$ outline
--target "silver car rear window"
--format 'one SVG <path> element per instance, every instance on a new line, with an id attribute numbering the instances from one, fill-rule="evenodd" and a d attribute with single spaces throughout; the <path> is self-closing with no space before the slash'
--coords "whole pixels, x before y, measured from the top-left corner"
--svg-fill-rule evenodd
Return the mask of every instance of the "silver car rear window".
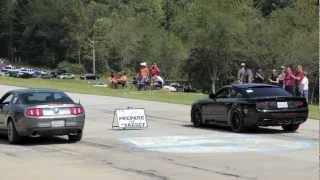
<path id="1" fill-rule="evenodd" d="M 20 94 L 20 100 L 21 100 L 23 104 L 32 105 L 41 104 L 60 103 L 68 104 L 72 104 L 73 102 L 65 93 L 59 92 L 28 92 L 26 93 Z"/>

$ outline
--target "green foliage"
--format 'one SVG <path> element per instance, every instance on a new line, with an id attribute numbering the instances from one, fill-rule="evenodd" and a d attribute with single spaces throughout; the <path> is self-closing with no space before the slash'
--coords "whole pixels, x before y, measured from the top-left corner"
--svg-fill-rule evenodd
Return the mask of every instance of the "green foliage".
<path id="1" fill-rule="evenodd" d="M 319 2 L 315 0 L 234 0 L 230 1 L 222 0 L 13 0 L 2 0 L 0 4 L 0 42 L 0 56 L 7 57 L 14 63 L 17 59 L 21 59 L 21 63 L 37 66 L 46 66 L 54 68 L 63 60 L 70 63 L 81 63 L 87 72 L 92 69 L 92 41 L 95 41 L 96 62 L 97 72 L 102 73 L 109 71 L 130 71 L 134 73 L 139 63 L 143 61 L 150 63 L 156 62 L 160 66 L 162 74 L 166 79 L 182 79 L 189 80 L 198 88 L 207 91 L 214 90 L 225 84 L 234 82 L 240 62 L 246 62 L 252 68 L 261 67 L 265 70 L 265 74 L 269 74 L 272 68 L 277 68 L 285 64 L 296 66 L 300 62 L 309 73 L 311 94 L 318 97 L 318 62 L 319 40 L 318 13 Z"/>
<path id="2" fill-rule="evenodd" d="M 83 65 L 79 64 L 74 64 L 64 61 L 62 62 L 60 62 L 57 67 L 59 69 L 64 70 L 71 73 L 78 74 L 84 73 L 84 69 Z"/>

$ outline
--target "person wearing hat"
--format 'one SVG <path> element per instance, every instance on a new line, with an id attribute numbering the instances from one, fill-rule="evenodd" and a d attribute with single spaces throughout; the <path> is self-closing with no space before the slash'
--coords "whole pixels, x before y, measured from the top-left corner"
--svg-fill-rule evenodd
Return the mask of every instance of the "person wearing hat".
<path id="1" fill-rule="evenodd" d="M 141 90 L 145 89 L 145 88 L 149 81 L 150 71 L 149 73 L 149 68 L 147 67 L 147 63 L 145 62 L 141 62 L 140 65 L 139 71 L 137 77 L 138 85 L 138 89 Z"/>
<path id="2" fill-rule="evenodd" d="M 252 69 L 247 68 L 247 67 L 245 63 L 241 63 L 241 67 L 239 71 L 238 72 L 238 82 L 241 83 L 252 83 L 253 78 L 253 74 L 251 70 Z"/>
<path id="3" fill-rule="evenodd" d="M 147 63 L 146 62 L 142 62 L 141 64 L 140 62 L 140 72 L 141 76 L 145 79 L 149 79 L 149 76 L 150 72 L 148 66 L 147 68 Z"/>

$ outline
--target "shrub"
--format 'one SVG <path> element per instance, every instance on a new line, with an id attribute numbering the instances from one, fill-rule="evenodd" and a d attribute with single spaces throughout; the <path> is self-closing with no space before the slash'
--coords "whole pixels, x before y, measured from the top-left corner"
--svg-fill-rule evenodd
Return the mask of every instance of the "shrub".
<path id="1" fill-rule="evenodd" d="M 80 74 L 84 72 L 84 66 L 80 64 L 73 64 L 66 61 L 64 61 L 58 64 L 58 69 L 62 69 L 67 71 L 68 72 L 76 74 Z"/>

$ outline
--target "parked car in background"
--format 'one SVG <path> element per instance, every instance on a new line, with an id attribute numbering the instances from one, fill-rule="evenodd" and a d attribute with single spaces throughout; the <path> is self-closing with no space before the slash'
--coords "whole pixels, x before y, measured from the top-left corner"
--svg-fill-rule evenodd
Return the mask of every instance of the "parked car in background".
<path id="1" fill-rule="evenodd" d="M 191 113 L 191 120 L 195 127 L 198 127 L 207 123 L 231 127 L 232 130 L 236 132 L 243 132 L 249 128 L 261 126 L 281 126 L 286 131 L 292 132 L 297 130 L 301 124 L 307 120 L 308 116 L 308 105 L 305 98 L 301 97 L 295 97 L 283 89 L 277 86 L 262 84 L 236 84 L 234 85 L 226 86 L 220 90 L 215 94 L 210 94 L 208 99 L 200 100 L 193 103 Z"/>
<path id="2" fill-rule="evenodd" d="M 58 69 L 60 70 L 56 70 L 55 72 L 58 76 L 59 75 L 67 73 L 67 71 L 62 69 Z"/>
<path id="3" fill-rule="evenodd" d="M 63 70 L 58 70 L 50 72 L 50 74 L 52 77 L 53 78 L 60 78 L 58 76 L 62 75 L 63 74 L 67 73 L 67 71 Z"/>
<path id="4" fill-rule="evenodd" d="M 7 133 L 8 139 L 11 144 L 19 143 L 24 136 L 58 136 L 67 135 L 71 142 L 81 141 L 85 118 L 85 113 L 83 108 L 80 104 L 76 103 L 67 95 L 61 91 L 45 89 L 23 89 L 21 90 L 15 90 L 7 92 L 0 100 L 0 130 Z"/>
<path id="5" fill-rule="evenodd" d="M 9 76 L 9 73 L 6 71 L 0 70 L 0 76 Z"/>
<path id="6" fill-rule="evenodd" d="M 38 70 L 34 70 L 33 74 L 32 72 L 32 77 L 37 78 L 41 77 L 42 72 Z"/>
<path id="7" fill-rule="evenodd" d="M 32 78 L 34 76 L 35 72 L 33 69 L 26 68 L 23 68 L 19 69 L 17 74 L 16 77 L 21 78 Z"/>
<path id="8" fill-rule="evenodd" d="M 58 75 L 59 80 L 60 79 L 74 79 L 75 77 L 73 74 L 69 73 L 64 73 L 60 75 Z"/>
<path id="9" fill-rule="evenodd" d="M 20 70 L 21 69 L 9 69 L 11 70 L 7 70 L 7 74 L 8 73 L 10 77 L 17 77 Z"/>
<path id="10" fill-rule="evenodd" d="M 45 79 L 50 79 L 54 78 L 54 75 L 51 73 L 45 72 L 47 73 L 41 73 L 41 74 L 40 78 Z"/>
<path id="11" fill-rule="evenodd" d="M 98 80 L 100 77 L 98 75 L 90 73 L 86 73 L 88 74 L 84 74 L 80 76 L 80 79 L 83 80 Z"/>
<path id="12" fill-rule="evenodd" d="M 23 78 L 27 79 L 28 78 L 32 78 L 33 76 L 33 75 L 27 72 L 23 71 L 19 71 L 16 76 L 18 78 Z"/>
<path id="13" fill-rule="evenodd" d="M 3 72 L 7 72 L 11 70 L 12 70 L 16 69 L 11 65 L 7 65 L 3 68 L 2 69 Z"/>

